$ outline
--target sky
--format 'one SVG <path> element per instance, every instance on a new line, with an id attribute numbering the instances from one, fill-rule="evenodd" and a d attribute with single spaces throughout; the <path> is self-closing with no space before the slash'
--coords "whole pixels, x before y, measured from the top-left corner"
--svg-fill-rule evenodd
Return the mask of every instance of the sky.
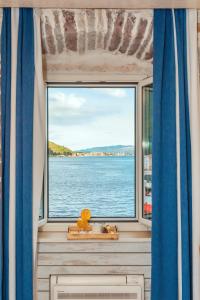
<path id="1" fill-rule="evenodd" d="M 98 87 L 94 88 L 84 87 L 50 87 L 48 90 L 48 110 L 49 140 L 61 145 L 63 145 L 73 150 L 78 150 L 93 147 L 115 145 L 134 145 L 134 106 L 135 96 L 133 87 Z"/>

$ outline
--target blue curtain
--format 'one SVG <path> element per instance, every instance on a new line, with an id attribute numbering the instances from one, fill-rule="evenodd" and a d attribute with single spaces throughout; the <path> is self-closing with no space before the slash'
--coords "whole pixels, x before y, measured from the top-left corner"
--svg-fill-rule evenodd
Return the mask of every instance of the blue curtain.
<path id="1" fill-rule="evenodd" d="M 10 121 L 11 99 L 11 9 L 3 9 L 3 18 L 1 38 L 1 61 L 2 83 L 1 90 L 2 88 L 1 105 L 2 137 L 2 199 L 2 209 L 3 213 L 2 220 L 2 230 L 3 234 L 2 239 L 2 256 L 1 254 L 2 262 L 1 283 L 1 287 L 0 300 L 8 300 L 9 298 L 8 288 L 9 282 L 9 181 L 10 177 L 9 173 L 10 153 Z"/>
<path id="2" fill-rule="evenodd" d="M 180 184 L 181 204 L 181 245 L 182 263 L 181 267 L 182 271 L 182 288 L 183 300 L 192 299 L 192 185 L 191 162 L 191 149 L 190 128 L 189 105 L 188 93 L 187 48 L 186 12 L 187 10 L 175 10 L 176 28 L 178 59 L 178 74 L 179 96 L 179 107 L 180 129 L 180 170 L 181 180 Z"/>
<path id="3" fill-rule="evenodd" d="M 153 197 L 152 236 L 152 289 L 151 300 L 192 300 L 192 290 L 191 286 L 192 272 L 192 221 L 191 166 L 190 123 L 189 117 L 187 76 L 186 15 L 186 10 L 154 10 L 154 69 L 153 74 L 154 78 L 153 111 L 153 186 L 152 192 Z"/>
<path id="4" fill-rule="evenodd" d="M 12 104 L 11 97 L 11 56 L 16 55 L 17 61 L 17 65 L 16 76 L 17 80 L 16 85 L 16 122 L 15 126 L 16 130 L 16 189 L 15 194 L 16 230 L 15 234 L 16 256 L 16 300 L 33 300 L 33 257 L 32 234 L 32 175 L 33 121 L 34 83 L 34 40 L 33 9 L 19 9 L 19 16 L 18 45 L 17 49 L 13 49 L 11 43 L 11 9 L 4 9 L 3 14 L 3 20 L 1 40 L 2 88 L 2 101 L 1 105 L 2 115 L 2 153 L 3 173 L 2 177 L 3 191 L 3 196 L 2 200 L 3 206 L 3 241 L 1 251 L 3 251 L 2 270 L 0 273 L 1 282 L 0 299 L 5 300 L 9 300 L 9 241 L 12 237 L 9 234 L 9 225 L 13 221 L 9 219 L 9 190 L 10 186 L 9 182 L 10 178 L 10 138 L 11 108 Z"/>
<path id="5" fill-rule="evenodd" d="M 32 299 L 33 291 L 32 281 L 33 267 L 33 259 L 32 254 L 33 250 L 32 241 L 32 168 L 33 146 L 33 111 L 34 89 L 34 41 L 33 18 L 33 13 L 32 9 L 20 9 L 19 22 L 17 69 L 16 119 L 16 201 L 16 280 L 17 286 L 16 293 L 17 299 L 27 300 Z"/>

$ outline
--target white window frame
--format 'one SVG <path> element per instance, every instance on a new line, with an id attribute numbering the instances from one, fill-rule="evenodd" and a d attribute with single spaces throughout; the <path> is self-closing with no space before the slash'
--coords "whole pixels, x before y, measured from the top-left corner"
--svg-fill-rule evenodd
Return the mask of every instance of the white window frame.
<path id="1" fill-rule="evenodd" d="M 47 166 L 48 158 L 46 154 L 45 159 L 44 166 L 43 189 L 43 218 L 39 219 L 38 223 L 38 227 L 40 227 L 44 226 L 47 222 L 47 208 L 48 210 L 47 203 L 48 188 L 47 185 Z M 47 124 L 47 113 L 46 116 L 46 121 L 45 119 L 46 124 L 45 133 L 46 131 L 45 142 L 45 153 L 47 153 L 47 134 L 47 129 L 48 131 Z M 46 112 L 47 110 L 47 95 L 45 92 L 46 98 Z M 45 88 L 47 89 L 47 84 L 45 84 Z"/>
<path id="2" fill-rule="evenodd" d="M 153 78 L 151 77 L 145 79 L 140 81 L 138 84 L 138 97 L 139 101 L 138 112 L 139 119 L 141 120 L 141 124 L 139 129 L 140 131 L 138 135 L 138 136 L 140 139 L 138 143 L 140 144 L 140 146 L 138 150 L 139 152 L 138 160 L 139 160 L 138 164 L 139 164 L 138 168 L 139 174 L 138 173 L 140 180 L 139 185 L 138 189 L 139 189 L 139 214 L 139 222 L 151 228 L 152 222 L 151 220 L 148 220 L 143 217 L 143 171 L 143 155 L 142 142 L 143 137 L 142 133 L 143 113 L 143 88 L 150 85 L 151 84 L 153 84 Z"/>
<path id="3" fill-rule="evenodd" d="M 107 218 L 102 218 L 100 219 L 96 218 L 91 221 L 101 223 L 112 222 L 116 223 L 120 231 L 147 231 L 151 230 L 151 220 L 147 220 L 142 217 L 143 194 L 142 190 L 143 186 L 142 177 L 142 87 L 143 87 L 152 83 L 152 77 L 145 78 L 145 80 L 143 76 L 140 80 L 134 81 L 131 75 L 127 76 L 121 76 L 117 75 L 116 78 L 112 75 L 110 80 L 108 79 L 105 81 L 98 80 L 98 76 L 94 78 L 90 83 L 93 87 L 96 83 L 96 85 L 107 86 L 105 85 L 120 87 L 120 85 L 123 86 L 136 87 L 136 136 L 135 140 L 136 146 L 136 211 L 136 218 L 112 218 L 112 220 Z M 48 201 L 47 170 L 47 163 L 48 157 L 46 154 L 46 158 L 44 182 L 45 186 L 44 190 L 44 219 L 39 221 L 39 226 L 45 226 L 46 229 L 51 228 L 51 231 L 54 226 L 56 231 L 59 228 L 65 228 L 75 220 L 74 218 L 70 219 L 71 218 L 48 218 L 47 212 L 48 208 Z M 80 86 L 85 86 L 87 82 L 83 80 L 76 82 L 75 80 L 72 82 L 65 77 L 65 80 L 59 80 L 59 83 L 55 83 L 56 81 L 51 79 L 47 84 L 47 86 L 65 86 L 69 85 Z"/>
<path id="4" fill-rule="evenodd" d="M 108 87 L 114 87 L 118 88 L 123 87 L 129 87 L 135 89 L 135 97 L 136 110 L 137 108 L 137 84 L 131 83 L 84 83 L 80 84 L 80 83 L 76 84 L 72 83 L 74 84 L 64 83 L 66 84 L 49 84 L 48 87 L 60 87 L 64 88 L 71 87 L 83 87 L 87 88 L 91 87 L 95 88 L 96 87 L 100 87 L 104 88 Z M 138 178 L 137 173 L 137 167 L 135 168 L 136 176 L 136 188 L 135 192 L 136 202 L 135 201 L 136 209 L 136 216 L 131 218 L 105 218 L 107 217 L 93 218 L 90 220 L 93 222 L 122 222 L 134 222 L 138 221 L 139 214 L 138 213 L 138 193 L 137 188 L 138 184 L 137 182 Z M 49 222 L 73 222 L 77 219 L 75 218 L 49 218 L 47 212 L 47 218 Z M 137 113 L 135 113 L 136 118 L 135 122 L 135 126 L 137 127 L 138 122 L 137 117 Z M 137 151 L 137 138 L 136 136 L 135 138 L 136 148 L 136 153 Z M 135 130 L 136 135 L 137 137 L 137 129 L 136 127 Z M 47 200 L 48 202 L 48 197 Z"/>
<path id="5" fill-rule="evenodd" d="M 43 185 L 44 185 L 43 188 L 43 197 L 44 195 L 43 202 L 43 218 L 39 219 L 38 226 L 39 227 L 44 226 L 47 222 L 47 209 L 48 211 L 47 203 L 48 203 L 47 199 L 48 195 L 47 178 L 48 174 L 47 176 L 47 160 L 48 158 L 46 154 L 45 158 L 44 174 Z M 47 144 L 46 143 L 46 148 L 47 148 Z M 47 151 L 46 149 L 46 153 L 47 153 Z"/>

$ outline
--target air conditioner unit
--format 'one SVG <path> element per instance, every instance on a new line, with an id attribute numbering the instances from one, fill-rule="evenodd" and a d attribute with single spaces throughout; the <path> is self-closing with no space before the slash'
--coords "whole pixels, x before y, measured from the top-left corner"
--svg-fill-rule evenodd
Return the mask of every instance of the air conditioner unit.
<path id="1" fill-rule="evenodd" d="M 71 275 L 51 275 L 51 300 L 124 300 L 128 299 L 135 300 L 144 300 L 144 279 L 143 275 Z"/>

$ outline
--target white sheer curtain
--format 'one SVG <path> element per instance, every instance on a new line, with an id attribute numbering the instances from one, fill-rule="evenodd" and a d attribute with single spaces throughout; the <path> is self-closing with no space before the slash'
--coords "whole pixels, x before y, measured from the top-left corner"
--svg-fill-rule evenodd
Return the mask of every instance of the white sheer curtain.
<path id="1" fill-rule="evenodd" d="M 188 68 L 188 79 L 189 99 L 190 121 L 191 144 L 192 164 L 192 186 L 193 208 L 192 215 L 193 213 L 193 281 L 193 300 L 200 299 L 200 256 L 199 252 L 200 242 L 200 216 L 199 218 L 200 210 L 200 76 L 198 60 L 198 46 L 197 27 L 198 21 L 197 10 L 191 9 L 187 11 L 187 31 L 188 43 L 187 47 L 188 53 L 187 52 Z"/>
<path id="2" fill-rule="evenodd" d="M 38 225 L 39 217 L 40 201 L 42 196 L 43 184 L 43 179 L 45 166 L 46 140 L 46 106 L 45 87 L 43 75 L 42 60 L 41 32 L 40 21 L 40 10 L 35 8 L 34 13 L 34 31 L 35 53 L 35 76 L 34 99 L 34 110 L 33 145 L 33 247 L 34 269 L 34 278 L 35 280 L 34 285 L 35 287 L 34 292 L 34 296 L 37 300 L 36 285 L 36 280 L 37 258 L 37 247 Z"/>

